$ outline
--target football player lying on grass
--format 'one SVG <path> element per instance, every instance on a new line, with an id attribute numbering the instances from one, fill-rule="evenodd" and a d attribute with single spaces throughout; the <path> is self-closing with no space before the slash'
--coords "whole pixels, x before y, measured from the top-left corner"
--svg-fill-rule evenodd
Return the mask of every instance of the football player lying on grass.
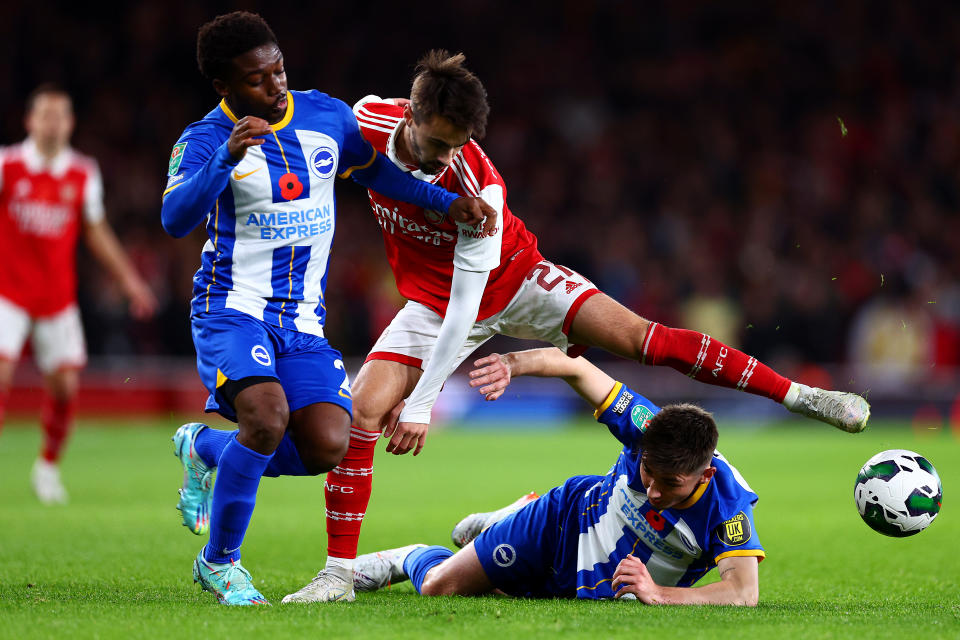
<path id="1" fill-rule="evenodd" d="M 753 508 L 758 499 L 737 470 L 715 448 L 719 434 L 710 413 L 687 403 L 658 407 L 582 358 L 570 358 L 554 347 L 485 357 L 476 361 L 470 384 L 492 401 L 500 396 L 513 376 L 561 377 L 596 408 L 594 415 L 623 446 L 607 475 L 575 475 L 539 498 L 533 493 L 498 511 L 468 515 L 453 530 L 453 541 L 463 548 L 455 554 L 445 547 L 418 544 L 360 556 L 353 567 L 356 591 L 371 591 L 409 578 L 421 595 L 477 595 L 497 590 L 512 596 L 591 599 L 614 598 L 638 599 L 647 604 L 718 604 L 755 606 L 758 600 L 758 563 L 765 555 L 754 527 Z M 693 586 L 716 565 L 721 580 L 702 586 Z"/>

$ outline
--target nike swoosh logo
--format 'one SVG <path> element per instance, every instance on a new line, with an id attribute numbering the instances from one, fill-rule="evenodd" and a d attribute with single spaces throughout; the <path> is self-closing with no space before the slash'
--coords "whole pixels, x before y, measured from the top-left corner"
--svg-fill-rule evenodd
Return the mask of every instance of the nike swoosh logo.
<path id="1" fill-rule="evenodd" d="M 242 174 L 239 173 L 235 170 L 233 173 L 233 179 L 238 181 L 243 179 L 258 171 L 263 167 L 258 167 L 258 168 L 246 173 Z"/>
<path id="2" fill-rule="evenodd" d="M 222 552 L 224 555 L 228 555 L 239 550 L 240 549 L 239 545 L 237 548 L 233 549 L 229 549 L 223 548 Z"/>

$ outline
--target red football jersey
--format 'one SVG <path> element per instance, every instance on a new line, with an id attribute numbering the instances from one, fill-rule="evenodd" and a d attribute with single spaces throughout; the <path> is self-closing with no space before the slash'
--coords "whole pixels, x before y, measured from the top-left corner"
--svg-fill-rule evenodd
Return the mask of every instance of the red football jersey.
<path id="1" fill-rule="evenodd" d="M 505 308 L 519 288 L 530 269 L 543 259 L 537 248 L 537 238 L 528 231 L 522 221 L 511 213 L 506 203 L 506 187 L 499 173 L 477 143 L 471 140 L 449 166 L 435 176 L 428 175 L 397 160 L 394 142 L 403 113 L 403 107 L 369 98 L 359 101 L 354 109 L 363 135 L 379 153 L 383 153 L 400 168 L 455 193 L 467 196 L 481 196 L 499 212 L 498 228 L 490 238 L 464 225 L 457 225 L 441 213 L 427 210 L 368 190 L 370 203 L 382 231 L 388 260 L 393 271 L 398 290 L 405 298 L 421 303 L 444 315 L 448 304 L 454 264 L 467 270 L 490 272 L 476 320 L 488 318 Z"/>
<path id="2" fill-rule="evenodd" d="M 29 138 L 21 144 L 0 149 L 0 226 L 5 230 L 0 236 L 0 253 L 3 257 L 3 267 L 0 271 L 0 295 L 26 310 L 35 318 L 57 313 L 76 301 L 76 246 L 82 218 L 92 223 L 103 219 L 102 184 L 96 161 L 69 149 L 64 150 L 51 161 L 47 161 L 39 154 L 34 143 Z"/>

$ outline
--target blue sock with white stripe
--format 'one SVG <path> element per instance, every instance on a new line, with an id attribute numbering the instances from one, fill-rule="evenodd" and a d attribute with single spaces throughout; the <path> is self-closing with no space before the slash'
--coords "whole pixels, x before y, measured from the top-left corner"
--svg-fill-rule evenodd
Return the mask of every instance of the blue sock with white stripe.
<path id="1" fill-rule="evenodd" d="M 288 430 L 284 436 L 274 453 L 272 458 L 263 475 L 268 477 L 289 476 L 305 476 L 310 475 L 307 471 L 303 464 L 296 447 Z"/>
<path id="2" fill-rule="evenodd" d="M 421 593 L 421 587 L 428 571 L 455 554 L 449 549 L 440 545 L 436 545 L 416 549 L 408 554 L 403 564 L 404 571 L 410 579 L 417 592 Z"/>
<path id="3" fill-rule="evenodd" d="M 204 550 L 204 557 L 208 562 L 223 563 L 239 560 L 240 556 L 239 550 L 252 515 L 260 479 L 273 456 L 258 453 L 239 443 L 234 436 L 228 443 L 221 454 L 213 492 L 210 527 L 210 539 Z"/>

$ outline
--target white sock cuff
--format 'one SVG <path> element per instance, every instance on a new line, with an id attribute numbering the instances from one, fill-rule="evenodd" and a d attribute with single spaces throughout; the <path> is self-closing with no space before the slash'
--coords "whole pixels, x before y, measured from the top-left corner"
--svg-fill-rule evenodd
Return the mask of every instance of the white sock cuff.
<path id="1" fill-rule="evenodd" d="M 782 403 L 785 407 L 792 410 L 799 396 L 802 385 L 796 382 L 791 382 L 790 386 L 786 394 Z"/>
<path id="2" fill-rule="evenodd" d="M 354 559 L 340 558 L 332 556 L 328 556 L 326 562 L 325 568 L 328 569 L 336 570 L 341 573 L 345 571 L 352 575 Z"/>

